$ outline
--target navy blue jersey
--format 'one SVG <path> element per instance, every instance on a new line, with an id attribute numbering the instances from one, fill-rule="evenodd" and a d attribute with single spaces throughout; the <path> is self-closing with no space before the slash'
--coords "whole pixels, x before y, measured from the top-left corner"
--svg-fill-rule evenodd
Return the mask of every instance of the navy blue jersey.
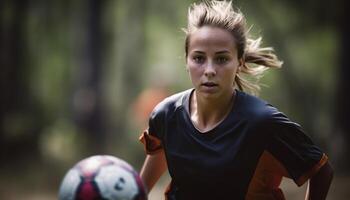
<path id="1" fill-rule="evenodd" d="M 144 143 L 147 154 L 151 154 L 163 149 L 166 157 L 169 173 L 172 179 L 165 197 L 172 200 L 198 199 L 284 199 L 282 191 L 278 187 L 283 176 L 293 179 L 297 185 L 301 185 L 321 167 L 327 161 L 327 157 L 310 139 L 303 131 L 299 125 L 291 121 L 282 113 L 266 102 L 258 98 L 237 90 L 233 106 L 230 112 L 222 122 L 208 132 L 203 133 L 196 129 L 191 120 L 189 110 L 190 98 L 194 88 L 174 95 L 167 98 L 157 105 L 150 116 L 149 127 L 139 138 Z"/>

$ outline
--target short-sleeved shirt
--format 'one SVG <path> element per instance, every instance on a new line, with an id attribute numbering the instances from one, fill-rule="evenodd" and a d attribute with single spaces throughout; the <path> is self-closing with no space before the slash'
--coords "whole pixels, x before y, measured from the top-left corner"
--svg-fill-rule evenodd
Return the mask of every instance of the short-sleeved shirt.
<path id="1" fill-rule="evenodd" d="M 202 133 L 192 123 L 189 111 L 190 98 L 193 93 L 194 89 L 190 89 L 167 98 L 157 105 L 150 116 L 148 129 L 144 131 L 139 140 L 144 143 L 147 154 L 152 154 L 164 149 L 169 173 L 172 179 L 165 194 L 166 198 L 170 200 L 211 199 L 256 199 L 260 200 L 285 199 L 279 187 L 282 177 L 289 177 L 299 186 L 314 174 L 327 162 L 327 157 L 312 141 L 303 131 L 297 123 L 293 122 L 271 105 L 262 99 L 237 90 L 232 109 L 222 122 L 208 132 Z"/>

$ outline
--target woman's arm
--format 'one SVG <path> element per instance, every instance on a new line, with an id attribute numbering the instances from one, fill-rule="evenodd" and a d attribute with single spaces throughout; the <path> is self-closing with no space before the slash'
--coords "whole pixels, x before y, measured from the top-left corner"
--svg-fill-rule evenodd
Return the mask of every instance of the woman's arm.
<path id="1" fill-rule="evenodd" d="M 305 200 L 322 200 L 326 199 L 327 195 L 333 176 L 333 170 L 329 163 L 327 162 L 314 176 L 310 178 L 309 183 L 306 194 Z"/>
<path id="2" fill-rule="evenodd" d="M 147 155 L 140 173 L 141 178 L 143 181 L 147 194 L 150 192 L 155 184 L 167 168 L 166 160 L 165 155 L 163 150 L 153 155 Z"/>

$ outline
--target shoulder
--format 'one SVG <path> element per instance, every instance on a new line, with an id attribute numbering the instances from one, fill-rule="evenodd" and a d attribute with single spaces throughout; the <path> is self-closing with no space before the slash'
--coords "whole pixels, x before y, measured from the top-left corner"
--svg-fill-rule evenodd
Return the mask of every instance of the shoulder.
<path id="1" fill-rule="evenodd" d="M 176 110 L 183 107 L 185 102 L 186 98 L 188 98 L 191 92 L 191 89 L 190 89 L 172 95 L 166 98 L 159 103 L 157 105 L 154 109 L 151 114 L 151 118 L 164 117 L 169 116 L 176 112 Z"/>
<path id="2" fill-rule="evenodd" d="M 243 92 L 241 92 L 241 104 L 242 114 L 245 118 L 251 120 L 249 121 L 255 122 L 261 124 L 263 124 L 261 123 L 273 125 L 271 124 L 280 124 L 296 126 L 300 126 L 300 125 L 296 123 L 291 121 L 284 113 L 278 110 L 278 109 L 268 102 L 258 97 L 247 94 Z"/>
<path id="3" fill-rule="evenodd" d="M 276 108 L 266 101 L 258 97 L 239 91 L 239 98 L 240 104 L 239 102 L 240 107 L 239 109 L 241 113 L 244 118 L 248 118 L 251 120 L 262 120 L 266 119 L 271 118 L 271 116 L 279 112 Z"/>

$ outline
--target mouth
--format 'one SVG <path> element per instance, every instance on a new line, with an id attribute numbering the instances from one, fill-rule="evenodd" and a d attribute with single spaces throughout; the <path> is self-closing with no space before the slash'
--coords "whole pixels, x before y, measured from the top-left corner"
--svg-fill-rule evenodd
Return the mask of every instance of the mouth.
<path id="1" fill-rule="evenodd" d="M 219 85 L 213 82 L 205 82 L 201 84 L 202 86 L 209 87 L 215 87 Z"/>

